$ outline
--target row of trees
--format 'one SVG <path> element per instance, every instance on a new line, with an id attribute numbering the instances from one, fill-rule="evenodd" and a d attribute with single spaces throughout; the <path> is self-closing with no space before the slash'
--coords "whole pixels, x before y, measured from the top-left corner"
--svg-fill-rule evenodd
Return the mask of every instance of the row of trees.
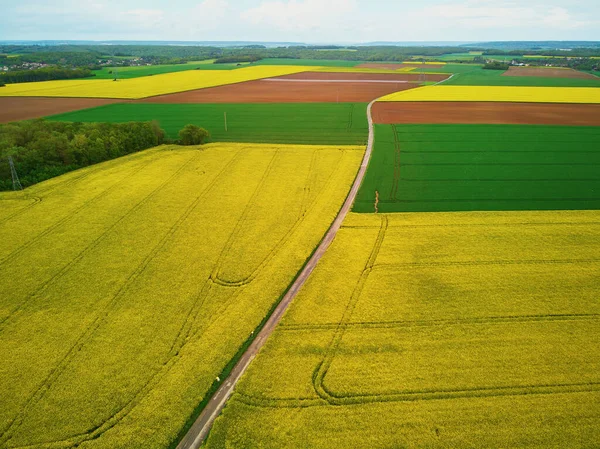
<path id="1" fill-rule="evenodd" d="M 76 79 L 96 76 L 91 70 L 84 68 L 74 68 L 46 67 L 44 68 L 28 70 L 11 71 L 0 73 L 0 85 L 10 83 L 17 83 L 56 80 Z"/>
<path id="2" fill-rule="evenodd" d="M 492 70 L 500 70 L 504 71 L 508 70 L 510 66 L 508 63 L 497 61 L 491 61 L 493 62 L 486 63 L 483 67 L 483 69 Z"/>
<path id="3" fill-rule="evenodd" d="M 179 133 L 179 140 L 173 142 L 165 137 L 165 131 L 155 122 L 133 122 L 117 124 L 109 123 L 86 123 L 54 122 L 39 120 L 18 122 L 0 125 L 0 190 L 12 190 L 13 186 L 8 157 L 12 157 L 22 185 L 26 187 L 76 169 L 147 149 L 165 143 L 175 143 L 183 145 L 203 145 L 210 137 L 208 131 L 195 125 L 186 125 Z"/>
<path id="4" fill-rule="evenodd" d="M 236 63 L 248 63 L 256 62 L 262 59 L 260 56 L 252 55 L 243 55 L 239 56 L 231 56 L 223 57 L 219 58 L 214 61 L 215 64 Z"/>
<path id="5" fill-rule="evenodd" d="M 156 122 L 133 122 L 120 124 L 52 122 L 41 120 L 34 120 L 0 125 L 0 190 L 12 190 L 12 180 L 8 159 L 11 155 L 22 184 L 25 187 L 79 168 L 149 148 L 164 143 L 165 133 Z"/>

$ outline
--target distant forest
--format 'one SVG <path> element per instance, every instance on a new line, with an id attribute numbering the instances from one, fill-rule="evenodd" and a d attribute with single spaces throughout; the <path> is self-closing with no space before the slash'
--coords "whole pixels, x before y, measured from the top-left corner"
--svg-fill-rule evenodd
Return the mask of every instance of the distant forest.
<path id="1" fill-rule="evenodd" d="M 558 49 L 542 49 L 534 50 L 498 48 L 490 44 L 486 47 L 467 47 L 462 46 L 434 47 L 415 46 L 411 47 L 382 45 L 378 46 L 351 46 L 347 47 L 329 46 L 297 46 L 270 48 L 258 45 L 229 48 L 220 47 L 153 45 L 66 45 L 52 46 L 30 45 L 0 45 L 0 67 L 4 65 L 16 65 L 26 63 L 40 63 L 57 65 L 63 67 L 83 67 L 92 68 L 109 59 L 116 63 L 127 65 L 127 58 L 135 58 L 149 64 L 177 64 L 195 60 L 216 59 L 222 61 L 248 61 L 269 58 L 364 61 L 401 61 L 413 57 L 434 57 L 454 53 L 464 53 L 470 51 L 480 51 L 487 55 L 536 55 L 580 57 L 600 56 L 600 44 L 590 48 Z"/>
<path id="2" fill-rule="evenodd" d="M 167 45 L 0 45 L 0 85 L 21 82 L 92 77 L 93 71 L 106 67 L 111 67 L 184 64 L 188 62 L 213 59 L 217 63 L 233 63 L 254 62 L 269 58 L 311 60 L 378 61 L 400 62 L 410 60 L 432 59 L 444 55 L 444 62 L 466 63 L 464 56 L 470 52 L 482 54 L 473 58 L 472 62 L 485 64 L 489 56 L 502 56 L 513 57 L 519 62 L 540 65 L 549 64 L 590 71 L 599 69 L 600 48 L 600 43 L 579 43 L 588 46 L 580 48 L 563 42 L 550 43 L 536 42 L 526 47 L 524 43 L 490 43 L 483 46 L 397 46 L 389 45 L 340 47 L 331 45 L 317 46 L 285 46 L 269 48 L 263 45 L 251 45 L 234 47 Z M 555 58 L 539 58 L 523 60 L 523 56 L 547 56 Z M 463 55 L 453 61 L 452 54 Z"/>

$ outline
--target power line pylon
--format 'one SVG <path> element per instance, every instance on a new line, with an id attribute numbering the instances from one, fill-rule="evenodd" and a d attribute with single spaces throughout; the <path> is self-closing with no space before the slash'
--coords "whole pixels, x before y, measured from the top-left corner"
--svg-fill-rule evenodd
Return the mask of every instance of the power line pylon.
<path id="1" fill-rule="evenodd" d="M 12 156 L 8 156 L 9 163 L 11 172 L 13 186 L 13 190 L 23 190 L 23 188 L 18 177 L 15 166 L 13 161 Z"/>

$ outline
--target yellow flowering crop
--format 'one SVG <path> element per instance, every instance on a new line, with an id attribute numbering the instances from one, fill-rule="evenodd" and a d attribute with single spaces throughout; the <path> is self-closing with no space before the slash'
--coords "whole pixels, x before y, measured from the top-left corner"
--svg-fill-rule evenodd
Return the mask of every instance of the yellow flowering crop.
<path id="1" fill-rule="evenodd" d="M 495 86 L 452 86 L 438 85 L 436 86 L 427 86 L 416 89 L 394 93 L 384 97 L 379 101 L 395 102 L 436 101 L 459 102 L 521 102 L 544 103 L 591 103 L 596 104 L 600 103 L 600 88 L 586 87 L 529 87 Z"/>
<path id="2" fill-rule="evenodd" d="M 76 171 L 36 185 L 19 193 L 0 193 L 0 230 L 6 237 L 0 243 L 0 447 L 86 447 L 90 449 L 141 448 L 161 449 L 174 440 L 217 377 L 287 288 L 337 214 L 360 165 L 364 147 L 227 144 L 212 144 L 201 147 L 160 147 Z"/>
<path id="3" fill-rule="evenodd" d="M 193 70 L 122 80 L 99 80 L 89 79 L 52 81 L 10 84 L 0 88 L 0 96 L 32 96 L 55 97 L 77 97 L 134 99 L 236 83 L 291 74 L 315 69 L 313 67 L 295 66 L 254 66 L 231 70 Z"/>
<path id="4" fill-rule="evenodd" d="M 306 447 L 320 449 L 372 447 L 432 447 L 521 447 L 523 442 L 535 441 L 535 447 L 571 447 L 573 434 L 581 446 L 593 446 L 600 439 L 599 416 L 600 354 L 598 350 L 600 298 L 600 211 L 547 211 L 539 212 L 479 212 L 388 214 L 350 214 L 330 247 L 267 344 L 256 357 L 209 436 L 207 449 L 242 447 Z"/>

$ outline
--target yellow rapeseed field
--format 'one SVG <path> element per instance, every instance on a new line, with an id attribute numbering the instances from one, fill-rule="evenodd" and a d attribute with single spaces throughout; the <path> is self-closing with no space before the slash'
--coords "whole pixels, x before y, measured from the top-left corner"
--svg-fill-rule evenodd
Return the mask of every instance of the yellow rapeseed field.
<path id="1" fill-rule="evenodd" d="M 382 97 L 380 101 L 395 102 L 429 101 L 470 102 L 520 102 L 543 103 L 589 103 L 596 104 L 600 103 L 600 88 L 580 87 L 530 87 L 496 86 L 440 86 L 427 86 L 416 89 L 399 92 Z"/>
<path id="2" fill-rule="evenodd" d="M 120 448 L 166 449 L 171 444 L 226 365 L 281 296 L 334 219 L 353 181 L 365 147 L 343 147 L 231 144 L 211 144 L 199 148 L 161 147 L 73 172 L 36 185 L 19 193 L 0 193 L 0 228 L 3 238 L 0 247 L 0 447 L 113 449 Z"/>
<path id="3" fill-rule="evenodd" d="M 327 449 L 412 447 L 442 448 L 593 447 L 600 439 L 600 354 L 597 347 L 600 330 L 600 211 L 538 211 L 534 212 L 477 212 L 393 214 L 350 214 L 333 243 L 265 347 L 253 362 L 209 436 L 208 449 L 246 447 Z"/>
<path id="4" fill-rule="evenodd" d="M 31 96 L 54 97 L 79 97 L 135 99 L 184 91 L 230 84 L 302 72 L 315 69 L 313 67 L 295 66 L 253 66 L 232 70 L 192 70 L 116 81 L 87 79 L 81 80 L 66 80 L 11 84 L 0 89 L 0 96 Z"/>

